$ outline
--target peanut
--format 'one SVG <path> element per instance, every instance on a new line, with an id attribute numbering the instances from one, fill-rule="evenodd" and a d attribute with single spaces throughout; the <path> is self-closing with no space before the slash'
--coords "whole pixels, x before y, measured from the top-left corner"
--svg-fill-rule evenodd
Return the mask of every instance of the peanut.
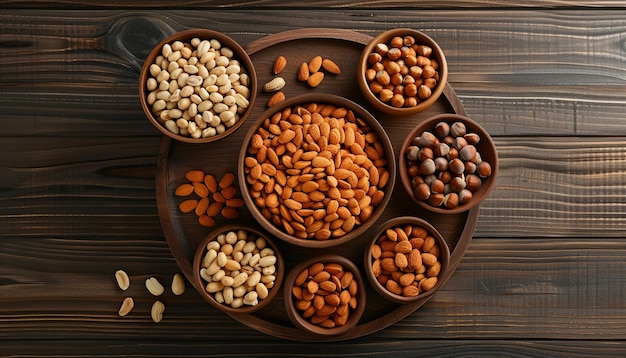
<path id="1" fill-rule="evenodd" d="M 389 228 L 372 244 L 370 264 L 372 272 L 382 286 L 390 292 L 398 296 L 413 297 L 432 289 L 437 282 L 441 269 L 441 262 L 439 258 L 440 249 L 435 240 L 423 227 L 415 225 L 403 225 Z M 401 241 L 396 241 L 398 237 L 402 237 Z"/>
<path id="2" fill-rule="evenodd" d="M 145 285 L 147 289 L 151 294 L 155 296 L 159 296 L 164 293 L 165 290 L 161 283 L 155 277 L 151 277 L 146 280 Z"/>
<path id="3" fill-rule="evenodd" d="M 115 277 L 118 285 L 120 289 L 125 290 L 129 289 L 130 284 L 130 280 L 128 276 L 125 271 L 121 270 L 119 270 L 115 272 Z"/>
<path id="4" fill-rule="evenodd" d="M 292 289 L 292 297 L 294 305 L 301 315 L 312 323 L 324 328 L 340 327 L 346 324 L 351 314 L 358 304 L 356 297 L 360 288 L 353 278 L 353 273 L 344 269 L 342 265 L 335 263 L 322 263 L 318 262 L 302 270 L 297 276 Z M 345 285 L 336 283 L 345 281 Z"/>
<path id="5" fill-rule="evenodd" d="M 152 319 L 155 323 L 159 323 L 162 320 L 164 311 L 165 311 L 165 306 L 162 302 L 157 300 L 153 304 L 151 310 L 151 315 Z"/>
<path id="6" fill-rule="evenodd" d="M 180 273 L 176 273 L 173 277 L 171 285 L 171 289 L 174 294 L 177 295 L 181 295 L 184 293 L 185 289 L 185 282 L 183 277 Z"/>
<path id="7" fill-rule="evenodd" d="M 390 176 L 385 152 L 377 136 L 364 121 L 347 108 L 314 103 L 286 109 L 267 119 L 257 130 L 248 146 L 244 169 L 249 192 L 255 204 L 265 218 L 285 232 L 298 238 L 314 240 L 327 240 L 341 237 L 367 221 L 384 196 L 384 189 Z M 372 170 L 378 174 L 376 184 L 370 181 Z"/>
<path id="8" fill-rule="evenodd" d="M 123 301 L 118 313 L 120 317 L 121 316 L 125 316 L 131 312 L 134 307 L 134 300 L 130 297 L 126 297 Z"/>
<path id="9" fill-rule="evenodd" d="M 200 274 L 206 284 L 205 290 L 218 302 L 235 308 L 245 306 L 256 306 L 260 300 L 266 299 L 276 280 L 275 274 L 277 269 L 277 256 L 273 249 L 267 246 L 267 242 L 265 238 L 257 236 L 244 230 L 239 230 L 220 234 L 206 245 L 206 252 L 201 267 Z"/>

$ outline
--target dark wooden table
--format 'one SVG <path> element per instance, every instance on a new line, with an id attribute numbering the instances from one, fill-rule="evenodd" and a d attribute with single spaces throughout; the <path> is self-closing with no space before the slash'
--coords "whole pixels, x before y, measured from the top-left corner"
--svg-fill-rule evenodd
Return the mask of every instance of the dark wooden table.
<path id="1" fill-rule="evenodd" d="M 134 355 L 193 356 L 445 356 L 624 356 L 626 349 L 626 110 L 626 10 L 620 1 L 522 2 L 495 1 L 357 2 L 324 1 L 311 4 L 296 2 L 144 2 L 69 1 L 54 4 L 43 1 L 1 1 L 0 9 L 0 356 L 129 356 Z M 412 27 L 429 33 L 446 52 L 450 70 L 449 81 L 469 114 L 493 135 L 500 154 L 501 169 L 495 189 L 483 204 L 470 247 L 451 279 L 425 306 L 387 329 L 355 340 L 332 343 L 305 343 L 279 339 L 253 330 L 209 306 L 189 284 L 184 296 L 164 295 L 165 319 L 156 325 L 149 316 L 153 300 L 141 282 L 152 275 L 167 283 L 179 269 L 164 238 L 157 212 L 155 188 L 156 163 L 162 137 L 143 116 L 137 93 L 138 71 L 149 49 L 166 35 L 195 26 L 225 32 L 244 45 L 265 36 L 292 29 L 318 27 L 345 29 L 372 35 L 393 27 Z M 134 281 L 127 293 L 118 289 L 113 276 L 117 269 L 125 269 Z M 123 297 L 134 296 L 136 307 L 130 316 L 116 315 Z"/>

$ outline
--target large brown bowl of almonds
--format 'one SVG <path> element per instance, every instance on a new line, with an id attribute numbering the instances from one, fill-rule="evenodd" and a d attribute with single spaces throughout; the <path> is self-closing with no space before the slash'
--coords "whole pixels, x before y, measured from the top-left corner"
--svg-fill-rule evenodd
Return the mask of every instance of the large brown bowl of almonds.
<path id="1" fill-rule="evenodd" d="M 191 29 L 174 34 L 158 43 L 146 58 L 140 73 L 139 84 L 139 96 L 143 111 L 153 125 L 165 135 L 175 140 L 190 143 L 204 143 L 218 140 L 230 134 L 241 126 L 252 110 L 257 91 L 257 80 L 254 65 L 245 50 L 233 39 L 222 33 L 206 29 Z"/>
<path id="2" fill-rule="evenodd" d="M 395 116 L 408 116 L 424 111 L 436 102 L 447 84 L 448 71 L 446 58 L 441 48 L 431 37 L 420 31 L 408 28 L 398 28 L 388 30 L 374 37 L 363 50 L 357 66 L 357 78 L 360 89 L 366 99 L 377 109 L 385 113 Z"/>
<path id="3" fill-rule="evenodd" d="M 334 95 L 319 93 L 294 97 L 271 107 L 255 121 L 244 140 L 240 151 L 238 167 L 238 178 L 244 202 L 257 221 L 273 235 L 287 242 L 298 246 L 318 248 L 339 245 L 363 234 L 381 215 L 391 196 L 396 176 L 395 158 L 391 141 L 377 120 L 363 108 L 350 100 Z"/>

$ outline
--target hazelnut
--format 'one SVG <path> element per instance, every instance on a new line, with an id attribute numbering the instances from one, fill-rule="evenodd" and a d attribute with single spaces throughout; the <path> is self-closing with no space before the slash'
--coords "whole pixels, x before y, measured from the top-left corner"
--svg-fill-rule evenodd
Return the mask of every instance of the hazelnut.
<path id="1" fill-rule="evenodd" d="M 377 79 L 375 80 L 384 86 L 390 84 L 390 74 L 383 70 L 379 70 L 376 74 L 375 78 Z"/>
<path id="2" fill-rule="evenodd" d="M 443 121 L 438 123 L 437 123 L 434 130 L 435 133 L 438 138 L 443 138 L 449 135 L 450 131 L 450 127 L 448 123 Z"/>
<path id="3" fill-rule="evenodd" d="M 452 209 L 458 206 L 459 202 L 459 197 L 457 193 L 449 193 L 445 195 L 442 203 L 446 208 L 451 209 Z"/>
<path id="4" fill-rule="evenodd" d="M 481 178 L 474 174 L 470 174 L 466 176 L 466 188 L 472 192 L 475 192 L 480 189 L 480 188 L 482 184 Z"/>
<path id="5" fill-rule="evenodd" d="M 416 197 L 420 200 L 426 200 L 430 197 L 431 193 L 429 185 L 425 183 L 421 183 L 415 188 L 414 192 Z"/>
<path id="6" fill-rule="evenodd" d="M 480 142 L 480 137 L 478 134 L 474 133 L 466 133 L 464 136 L 464 137 L 468 144 L 476 145 L 477 144 Z"/>
<path id="7" fill-rule="evenodd" d="M 434 155 L 433 150 L 429 147 L 424 147 L 420 149 L 418 153 L 418 160 L 423 161 L 424 161 L 427 159 L 434 159 Z"/>
<path id="8" fill-rule="evenodd" d="M 422 46 L 418 46 L 417 52 L 418 54 L 423 56 L 430 57 L 432 53 L 432 48 L 428 46 L 424 45 L 420 45 Z"/>
<path id="9" fill-rule="evenodd" d="M 459 154 L 462 159 L 466 161 L 471 161 L 475 158 L 476 152 L 476 148 L 472 145 L 467 144 L 459 150 Z M 463 137 L 459 137 L 456 139 L 460 139 Z"/>
<path id="10" fill-rule="evenodd" d="M 391 47 L 395 48 L 399 48 L 403 47 L 404 43 L 404 39 L 402 37 L 398 36 L 391 38 L 390 44 Z"/>
<path id="11" fill-rule="evenodd" d="M 459 204 L 466 204 L 471 201 L 473 196 L 472 192 L 467 189 L 462 189 L 458 194 L 459 200 Z"/>
<path id="12" fill-rule="evenodd" d="M 395 61 L 401 58 L 402 54 L 400 49 L 398 48 L 390 48 L 387 53 L 387 58 L 392 61 Z M 433 68 L 433 76 L 434 74 L 435 70 Z"/>
<path id="13" fill-rule="evenodd" d="M 413 46 L 415 43 L 415 38 L 412 36 L 408 35 L 403 38 L 403 45 L 406 46 Z"/>
<path id="14" fill-rule="evenodd" d="M 450 148 L 447 144 L 443 143 L 438 143 L 440 144 L 435 145 L 433 149 L 433 151 L 436 156 L 445 157 L 447 156 L 450 150 Z"/>
<path id="15" fill-rule="evenodd" d="M 407 160 L 412 161 L 417 161 L 419 158 L 420 149 L 418 146 L 412 145 L 413 146 L 409 146 L 406 150 L 406 156 Z"/>
<path id="16" fill-rule="evenodd" d="M 389 50 L 388 46 L 386 44 L 382 43 L 378 43 L 374 48 L 374 51 L 378 54 L 382 56 L 385 56 Z"/>
<path id="17" fill-rule="evenodd" d="M 485 178 L 490 176 L 492 172 L 491 166 L 488 162 L 482 161 L 476 165 L 476 171 L 477 173 L 480 177 Z"/>
<path id="18" fill-rule="evenodd" d="M 405 107 L 412 107 L 417 106 L 419 102 L 416 97 L 412 96 L 410 97 L 405 98 Z"/>
<path id="19" fill-rule="evenodd" d="M 394 94 L 390 102 L 391 106 L 399 108 L 404 106 L 404 104 L 405 100 L 403 95 L 401 94 Z"/>
<path id="20" fill-rule="evenodd" d="M 425 131 L 420 136 L 418 142 L 418 146 L 423 147 L 431 147 L 431 148 L 437 144 L 438 143 L 438 139 L 431 132 Z"/>
<path id="21" fill-rule="evenodd" d="M 429 204 L 433 206 L 438 207 L 442 205 L 444 197 L 444 194 L 440 193 L 434 193 L 436 194 L 432 194 L 428 199 Z"/>
<path id="22" fill-rule="evenodd" d="M 438 156 L 434 158 L 436 169 L 437 171 L 442 172 L 447 170 L 448 168 L 448 160 L 445 158 L 441 156 Z"/>
<path id="23" fill-rule="evenodd" d="M 382 57 L 381 54 L 374 52 L 375 53 L 370 53 L 368 57 L 368 63 L 371 65 L 373 65 L 382 61 Z"/>
<path id="24" fill-rule="evenodd" d="M 440 180 L 439 179 L 435 179 L 431 182 L 430 189 L 432 193 L 443 193 L 445 184 Z"/>
<path id="25" fill-rule="evenodd" d="M 466 133 L 466 127 L 464 123 L 460 122 L 455 122 L 451 125 L 450 130 L 452 132 L 450 132 L 453 137 L 457 137 L 464 136 Z"/>
<path id="26" fill-rule="evenodd" d="M 426 99 L 430 97 L 432 93 L 431 89 L 428 87 L 424 85 L 420 85 L 418 89 L 418 97 L 421 99 Z"/>
<path id="27" fill-rule="evenodd" d="M 424 160 L 420 165 L 419 171 L 421 175 L 429 175 L 435 173 L 436 169 L 433 159 L 428 159 Z"/>
<path id="28" fill-rule="evenodd" d="M 461 177 L 455 177 L 451 179 L 449 184 L 450 188 L 453 192 L 457 192 L 457 193 L 466 188 L 466 184 L 465 180 Z"/>
<path id="29" fill-rule="evenodd" d="M 465 165 L 464 165 L 463 161 L 458 158 L 454 158 L 456 159 L 453 159 L 449 162 L 448 167 L 451 173 L 459 175 L 463 173 L 465 169 Z"/>

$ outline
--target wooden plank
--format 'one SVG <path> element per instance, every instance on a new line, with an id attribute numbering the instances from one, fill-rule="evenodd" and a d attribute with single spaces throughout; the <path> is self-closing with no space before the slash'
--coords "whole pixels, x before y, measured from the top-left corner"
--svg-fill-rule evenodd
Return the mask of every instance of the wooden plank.
<path id="1" fill-rule="evenodd" d="M 397 324 L 365 338 L 376 340 L 456 339 L 505 340 L 515 339 L 592 340 L 600 337 L 604 340 L 626 340 L 626 286 L 622 284 L 626 261 L 626 241 L 619 239 L 598 240 L 586 237 L 573 238 L 524 240 L 503 238 L 486 239 L 475 238 L 454 275 L 427 304 Z M 148 331 L 153 339 L 170 339 L 201 340 L 209 336 L 215 341 L 237 341 L 243 337 L 275 343 L 282 340 L 266 336 L 240 324 L 205 303 L 189 284 L 184 296 L 174 296 L 169 290 L 157 299 L 166 303 L 165 319 L 157 326 L 150 320 L 149 309 L 156 299 L 146 291 L 143 282 L 150 276 L 157 277 L 167 288 L 177 268 L 162 239 L 129 240 L 110 238 L 44 239 L 4 238 L 0 247 L 0 269 L 1 275 L 0 298 L 4 312 L 0 321 L 0 338 L 7 339 L 53 338 L 58 339 L 141 339 Z M 131 288 L 124 292 L 116 286 L 113 275 L 117 269 L 123 269 L 131 276 Z M 134 297 L 137 307 L 126 317 L 117 317 L 117 311 L 123 298 L 129 296 Z"/>
<path id="2" fill-rule="evenodd" d="M 625 81 L 626 77 L 622 38 L 626 22 L 618 11 L 521 11 L 512 19 L 509 11 L 427 11 L 407 10 L 400 15 L 396 12 L 355 10 L 348 19 L 338 11 L 318 10 L 320 20 L 314 26 L 352 29 L 372 35 L 391 27 L 407 26 L 421 29 L 435 38 L 446 52 L 450 69 L 449 82 L 459 96 L 470 116 L 482 123 L 494 135 L 625 135 L 626 128 L 621 114 L 626 101 Z M 167 12 L 149 11 L 132 15 L 118 11 L 80 12 L 70 27 L 62 26 L 66 12 L 30 12 L 24 15 L 11 9 L 0 15 L 2 52 L 0 72 L 4 86 L 0 104 L 3 109 L 0 120 L 14 123 L 5 129 L 4 135 L 66 135 L 85 132 L 109 135 L 156 134 L 144 118 L 137 100 L 138 71 L 148 50 L 167 34 L 188 27 L 210 27 L 228 33 L 244 45 L 265 35 L 287 29 L 311 25 L 301 11 L 282 10 L 279 17 L 273 12 L 220 10 L 202 12 L 180 11 Z M 68 128 L 59 128 L 57 118 L 62 116 Z M 246 24 L 231 20 L 239 17 L 246 17 Z"/>
<path id="3" fill-rule="evenodd" d="M 372 0 L 365 2 L 358 2 L 341 0 L 329 0 L 310 2 L 267 0 L 260 2 L 235 1 L 217 0 L 206 1 L 196 0 L 191 0 L 175 4 L 177 8 L 196 9 L 219 9 L 224 8 L 235 9 L 255 7 L 261 9 L 281 9 L 285 8 L 318 9 L 330 8 L 339 9 L 353 9 L 366 8 L 370 9 L 391 8 L 403 9 L 408 8 L 431 9 L 466 9 L 491 7 L 496 8 L 539 8 L 543 9 L 564 8 L 617 8 L 624 7 L 624 3 L 616 0 L 587 0 L 567 1 L 543 0 L 530 3 L 522 1 L 487 0 L 473 1 L 423 1 L 417 2 L 409 0 Z M 129 2 L 97 0 L 82 1 L 70 0 L 57 1 L 35 0 L 4 0 L 0 2 L 0 7 L 40 8 L 50 6 L 59 6 L 77 8 L 171 8 L 173 3 L 164 0 L 152 1 L 139 1 Z"/>

